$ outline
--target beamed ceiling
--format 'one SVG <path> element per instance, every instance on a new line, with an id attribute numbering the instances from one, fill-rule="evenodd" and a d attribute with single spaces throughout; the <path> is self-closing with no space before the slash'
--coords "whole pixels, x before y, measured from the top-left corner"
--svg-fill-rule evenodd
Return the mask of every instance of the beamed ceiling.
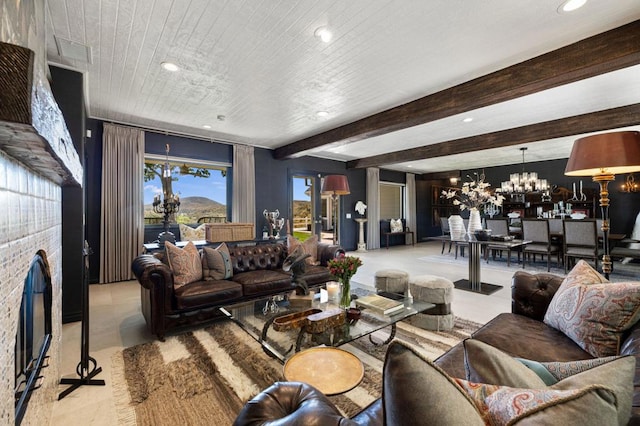
<path id="1" fill-rule="evenodd" d="M 559 13 L 560 0 L 525 1 L 487 0 L 481 2 L 390 0 L 337 2 L 333 1 L 97 0 L 49 0 L 47 4 L 48 54 L 49 62 L 84 72 L 89 117 L 228 143 L 246 144 L 272 149 L 277 160 L 306 155 L 345 161 L 350 168 L 378 167 L 418 173 L 431 173 L 518 163 L 522 160 L 520 147 L 527 146 L 526 162 L 567 158 L 574 140 L 584 135 L 619 129 L 640 129 L 640 3 L 636 0 L 589 0 L 585 6 L 571 13 Z M 61 54 L 60 46 L 90 47 L 90 62 Z M 325 44 L 313 35 L 322 25 L 334 33 L 331 41 Z M 160 68 L 162 62 L 175 62 L 181 69 L 173 74 Z"/>

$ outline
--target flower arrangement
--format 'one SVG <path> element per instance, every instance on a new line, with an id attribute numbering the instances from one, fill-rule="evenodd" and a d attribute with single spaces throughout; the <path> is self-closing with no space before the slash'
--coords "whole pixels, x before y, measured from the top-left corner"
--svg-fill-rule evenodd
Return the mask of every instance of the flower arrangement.
<path id="1" fill-rule="evenodd" d="M 328 261 L 328 264 L 331 275 L 333 275 L 337 279 L 341 281 L 350 281 L 351 277 L 356 273 L 358 268 L 363 264 L 360 258 L 353 256 L 346 256 L 345 254 L 341 254 L 335 258 Z"/>
<path id="2" fill-rule="evenodd" d="M 470 182 L 464 182 L 460 190 L 454 189 L 442 191 L 442 198 L 453 199 L 453 204 L 459 206 L 461 210 L 469 209 L 470 210 L 475 209 L 480 210 L 484 205 L 491 204 L 497 206 L 501 206 L 505 198 L 500 194 L 492 194 L 488 188 L 492 185 L 484 181 L 484 174 L 479 175 L 475 172 L 475 180 L 468 175 Z"/>
<path id="3" fill-rule="evenodd" d="M 329 270 L 331 274 L 339 280 L 342 285 L 341 293 L 340 306 L 348 308 L 351 302 L 350 295 L 350 278 L 356 273 L 358 268 L 363 264 L 360 258 L 353 256 L 347 256 L 343 253 L 337 257 L 328 261 Z"/>

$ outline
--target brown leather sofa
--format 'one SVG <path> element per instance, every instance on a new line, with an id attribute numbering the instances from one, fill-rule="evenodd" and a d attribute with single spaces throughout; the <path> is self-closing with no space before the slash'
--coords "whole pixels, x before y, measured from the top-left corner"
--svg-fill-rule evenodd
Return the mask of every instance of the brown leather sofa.
<path id="1" fill-rule="evenodd" d="M 229 251 L 234 275 L 229 279 L 210 281 L 198 281 L 174 289 L 172 272 L 168 266 L 152 254 L 142 254 L 132 261 L 132 270 L 141 286 L 141 308 L 149 330 L 163 341 L 166 331 L 178 327 L 199 324 L 222 316 L 219 308 L 226 305 L 272 295 L 287 293 L 293 291 L 292 275 L 281 268 L 287 255 L 287 246 L 281 243 L 274 244 L 259 244 L 251 246 L 230 246 Z M 345 251 L 339 246 L 319 242 L 317 259 L 321 265 L 307 265 L 304 277 L 309 287 L 318 286 L 333 279 L 327 267 L 327 262 Z"/>
<path id="2" fill-rule="evenodd" d="M 550 301 L 564 278 L 545 273 L 535 274 L 517 271 L 512 280 L 512 313 L 500 314 L 474 333 L 471 338 L 482 341 L 514 356 L 540 361 L 568 361 L 594 358 L 562 333 L 546 325 L 542 321 Z M 384 416 L 381 399 L 377 400 L 350 419 L 342 417 L 337 409 L 323 394 L 306 384 L 290 382 L 279 382 L 266 389 L 246 404 L 239 414 L 234 425 L 282 424 L 295 425 L 384 425 Z M 636 323 L 625 335 L 621 347 L 621 355 L 634 355 L 637 361 L 634 398 L 630 425 L 640 424 L 640 358 L 640 323 Z M 464 349 L 461 342 L 434 362 L 452 377 L 465 378 Z M 409 396 L 419 391 L 407 385 L 401 390 Z M 403 401 L 402 395 L 394 395 L 396 400 Z"/>

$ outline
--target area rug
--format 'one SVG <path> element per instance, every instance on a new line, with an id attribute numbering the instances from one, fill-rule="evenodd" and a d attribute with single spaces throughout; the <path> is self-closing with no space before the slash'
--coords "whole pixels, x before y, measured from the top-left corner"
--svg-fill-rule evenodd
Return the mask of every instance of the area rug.
<path id="1" fill-rule="evenodd" d="M 263 389 L 275 382 L 284 380 L 281 363 L 265 354 L 260 345 L 237 325 L 230 321 L 222 321 L 200 330 L 169 337 L 164 342 L 156 341 L 135 346 L 116 353 L 112 359 L 112 381 L 119 425 L 172 425 L 181 424 L 198 425 L 231 424 L 244 404 Z M 329 397 L 346 416 L 351 416 L 381 396 L 381 370 L 387 346 L 376 346 L 366 337 L 341 347 L 357 354 L 365 365 L 365 376 L 360 385 L 346 394 Z M 434 359 L 475 331 L 481 325 L 457 318 L 454 329 L 450 332 L 429 332 L 402 322 L 398 324 L 396 338 L 414 344 L 427 358 Z M 374 341 L 386 338 L 383 331 L 381 336 L 374 336 Z"/>

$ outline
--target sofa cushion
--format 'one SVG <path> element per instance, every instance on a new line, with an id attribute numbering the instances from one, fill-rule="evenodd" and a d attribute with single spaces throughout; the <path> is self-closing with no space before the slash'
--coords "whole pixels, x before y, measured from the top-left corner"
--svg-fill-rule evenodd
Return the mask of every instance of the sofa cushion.
<path id="1" fill-rule="evenodd" d="M 223 243 L 214 249 L 210 247 L 203 247 L 202 259 L 203 277 L 204 280 L 215 280 L 228 279 L 233 276 L 233 271 L 229 251 L 226 243 Z"/>
<path id="2" fill-rule="evenodd" d="M 198 281 L 187 284 L 174 290 L 176 305 L 177 309 L 187 309 L 215 305 L 219 305 L 224 302 L 236 300 L 242 298 L 242 286 L 234 281 L 228 280 L 215 280 L 213 281 Z"/>
<path id="3" fill-rule="evenodd" d="M 294 237 L 288 234 L 287 239 L 287 243 L 288 253 L 292 253 L 297 247 L 301 246 L 304 253 L 311 255 L 305 259 L 305 262 L 310 265 L 315 265 L 319 264 L 318 259 L 318 238 L 316 234 L 310 237 L 303 242 L 299 241 Z"/>
<path id="4" fill-rule="evenodd" d="M 430 420 L 440 425 L 461 425 L 506 424 L 512 424 L 523 420 L 527 424 L 562 424 L 607 425 L 617 424 L 616 399 L 612 391 L 601 385 L 591 385 L 574 389 L 522 389 L 474 383 L 461 379 L 452 379 L 445 372 L 407 345 L 395 340 L 389 345 L 383 369 L 383 400 L 385 424 L 423 424 Z"/>
<path id="5" fill-rule="evenodd" d="M 602 385 L 611 389 L 616 396 L 619 424 L 626 425 L 630 417 L 632 401 L 634 390 L 633 384 L 636 362 L 634 356 L 596 358 L 588 360 L 565 362 L 540 362 L 515 358 L 485 343 L 472 339 L 468 339 L 464 341 L 465 355 L 465 367 L 467 371 L 467 380 L 478 382 L 519 388 L 554 389 L 563 390 L 580 388 L 592 384 Z"/>
<path id="6" fill-rule="evenodd" d="M 599 357 L 614 355 L 619 353 L 623 333 L 636 323 L 640 317 L 640 282 L 609 283 L 582 259 L 567 276 L 553 298 L 544 319 L 546 324 L 563 332 L 581 347 L 594 356 Z"/>
<path id="7" fill-rule="evenodd" d="M 293 286 L 291 276 L 282 271 L 272 270 L 257 270 L 234 274 L 233 281 L 241 284 L 243 291 L 243 295 L 247 297 L 251 297 L 274 293 L 281 291 L 293 290 Z"/>
<path id="8" fill-rule="evenodd" d="M 187 225 L 183 224 L 179 224 L 180 235 L 181 241 L 198 241 L 205 240 L 206 224 L 200 224 L 197 228 L 193 228 Z"/>
<path id="9" fill-rule="evenodd" d="M 194 244 L 190 241 L 184 248 L 180 248 L 169 242 L 165 242 L 165 251 L 168 264 L 173 273 L 174 288 L 178 288 L 189 283 L 202 280 L 202 266 L 198 250 Z"/>

